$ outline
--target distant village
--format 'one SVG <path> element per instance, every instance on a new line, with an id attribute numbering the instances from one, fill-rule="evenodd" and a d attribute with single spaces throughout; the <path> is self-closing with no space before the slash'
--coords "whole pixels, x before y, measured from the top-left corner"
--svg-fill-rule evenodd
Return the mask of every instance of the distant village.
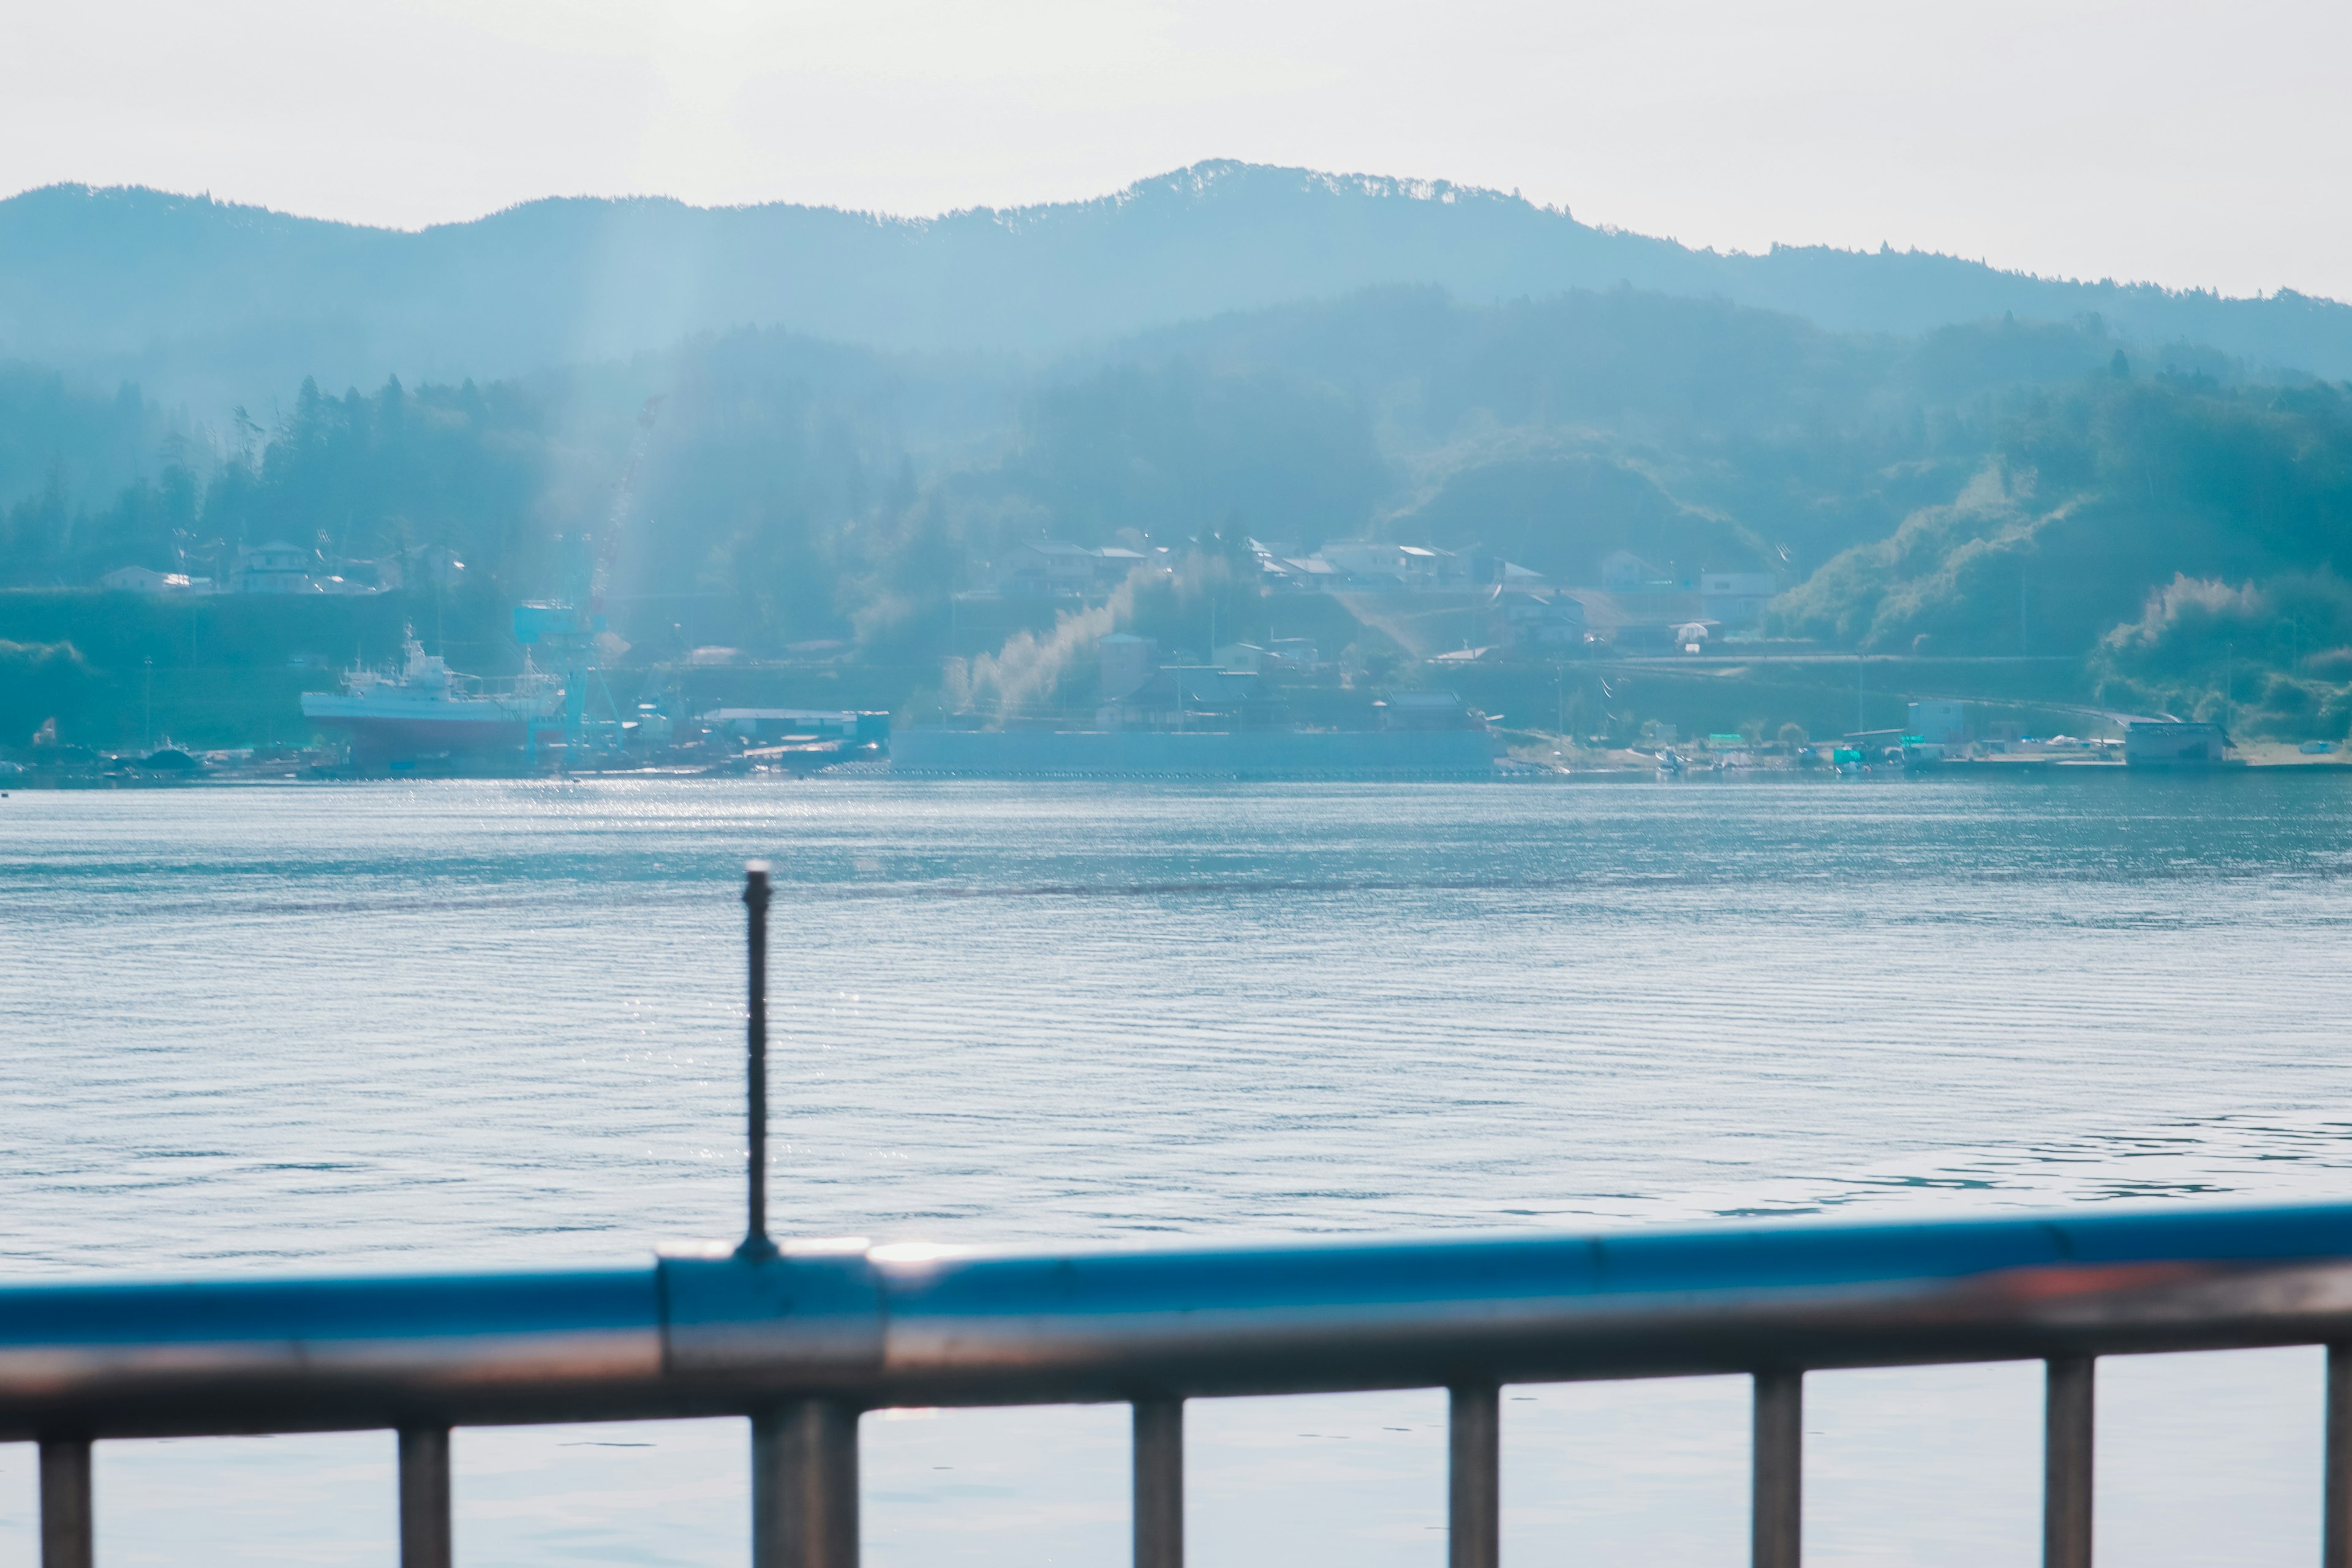
<path id="1" fill-rule="evenodd" d="M 1250 540 L 1259 594 L 1277 624 L 1318 619 L 1279 614 L 1281 601 L 1335 595 L 1335 625 L 1423 628 L 1407 657 L 1433 676 L 1369 682 L 1348 677 L 1314 637 L 1268 635 L 1260 642 L 1207 637 L 1183 648 L 1117 629 L 1090 637 L 1082 659 L 1064 659 L 1048 703 L 947 704 L 940 716 L 948 728 L 1146 735 L 1224 735 L 1382 734 L 1428 749 L 1483 738 L 1445 767 L 1483 767 L 1497 721 L 1449 689 L 1446 668 L 1557 662 L 1587 654 L 1680 662 L 1680 656 L 1765 649 L 1764 612 L 1782 585 L 1771 573 L 1705 571 L 1679 578 L 1625 549 L 1601 560 L 1596 584 L 1561 583 L 1497 554 L 1369 539 L 1327 541 L 1310 551 Z M 1669 721 L 1645 721 L 1627 760 L 1670 769 L 1748 767 L 1764 760 L 1911 768 L 1969 757 L 2019 761 L 2103 748 L 2094 742 L 2029 742 L 2011 722 L 1972 726 L 1960 701 L 1912 700 L 1901 728 L 1853 731 L 1833 745 L 1750 734 L 1712 734 L 1685 742 Z M 425 581 L 446 584 L 465 569 L 451 552 L 435 546 L 377 561 L 331 561 L 318 551 L 276 541 L 239 551 L 219 578 L 130 566 L 104 574 L 102 588 L 144 595 L 378 596 Z M 1045 540 L 1019 542 L 991 562 L 968 563 L 959 605 L 999 605 L 1032 626 L 1039 611 L 1097 611 L 1140 575 L 1178 571 L 1173 552 L 1135 535 L 1103 547 Z M 642 754 L 657 729 L 669 751 L 684 755 L 697 732 L 782 765 L 889 746 L 887 714 L 721 705 L 692 721 L 642 707 L 634 721 L 614 717 L 614 748 Z M 2108 715 L 2130 737 L 2114 741 L 2110 758 L 2133 762 L 2215 761 L 2232 755 L 2232 742 L 2214 724 Z M 734 663 L 735 648 L 690 648 L 686 666 Z M 798 647 L 845 653 L 849 645 L 828 641 Z M 1448 646 L 1427 646 L 1441 626 Z"/>
<path id="2" fill-rule="evenodd" d="M 1331 593 L 1442 596 L 1476 604 L 1478 638 L 1471 652 L 1514 647 L 1566 651 L 1601 642 L 1625 653 L 1691 648 L 1754 631 L 1780 584 L 1769 573 L 1704 572 L 1678 581 L 1628 550 L 1605 558 L 1597 584 L 1563 584 L 1498 555 L 1372 540 L 1331 541 L 1308 552 L 1251 541 L 1263 592 L 1272 595 Z M 378 560 L 331 562 L 321 552 L 280 540 L 236 550 L 228 570 L 219 577 L 129 565 L 104 573 L 97 585 L 113 591 L 174 596 L 230 594 L 373 595 L 398 590 L 419 567 L 443 579 L 464 566 L 446 551 L 427 550 Z M 982 584 L 959 597 L 1047 601 L 1074 606 L 1100 602 L 1139 569 L 1171 565 L 1166 547 L 1087 546 L 1050 540 L 1021 543 L 972 572 Z"/>
<path id="3" fill-rule="evenodd" d="M 1303 618 L 1281 614 L 1280 601 L 1344 595 L 1355 622 L 1417 623 L 1410 653 L 1443 681 L 1445 668 L 1488 658 L 1557 659 L 1594 651 L 1659 653 L 1704 650 L 1713 638 L 1753 631 L 1779 585 L 1769 574 L 1711 573 L 1677 582 L 1628 551 L 1608 557 L 1599 584 L 1566 584 L 1496 554 L 1360 538 L 1328 542 L 1310 551 L 1250 540 L 1259 593 L 1277 623 Z M 1092 710 L 1062 702 L 1047 709 L 963 715 L 1012 725 L 1087 723 L 1099 731 L 1272 731 L 1304 727 L 1434 732 L 1484 728 L 1487 717 L 1449 689 L 1415 689 L 1417 679 L 1342 689 L 1333 650 L 1305 636 L 1269 636 L 1262 643 L 1209 638 L 1175 649 L 1126 631 L 1096 639 Z M 1174 554 L 1139 537 L 1101 548 L 1052 541 L 1024 542 L 973 573 L 981 585 L 958 595 L 966 605 L 990 601 L 1074 610 L 1101 605 L 1139 574 L 1176 571 Z"/>
<path id="4" fill-rule="evenodd" d="M 1705 572 L 1678 580 L 1630 551 L 1619 550 L 1603 560 L 1597 584 L 1564 584 L 1496 554 L 1370 540 L 1329 541 L 1309 552 L 1252 541 L 1262 588 L 1268 595 L 1337 593 L 1443 597 L 1475 609 L 1469 657 L 1511 647 L 1567 651 L 1603 643 L 1622 652 L 1698 651 L 1716 639 L 1754 633 L 1780 584 L 1770 573 Z M 1168 562 L 1168 550 L 1033 541 L 1009 551 L 984 574 L 989 584 L 972 595 L 1057 600 L 1075 605 L 1098 600 L 1123 584 L 1137 568 Z"/>

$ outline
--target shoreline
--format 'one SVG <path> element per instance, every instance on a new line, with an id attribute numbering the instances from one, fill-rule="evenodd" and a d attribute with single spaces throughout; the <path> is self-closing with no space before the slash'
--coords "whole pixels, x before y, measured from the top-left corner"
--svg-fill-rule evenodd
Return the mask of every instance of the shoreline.
<path id="1" fill-rule="evenodd" d="M 528 773 L 506 772 L 310 775 L 260 772 L 152 777 L 122 774 L 27 775 L 0 780 L 0 799 L 14 795 L 432 784 L 569 784 L 600 783 L 688 783 L 770 784 L 883 780 L 928 786 L 981 784 L 1064 785 L 1077 784 L 1330 784 L 1413 786 L 1435 784 L 1780 784 L 1813 785 L 1909 784 L 1941 779 L 2116 777 L 2163 779 L 2342 774 L 2352 778 L 2352 765 L 2337 755 L 2322 758 L 2150 767 L 2114 762 L 2039 758 L 1952 762 L 1920 770 L 1874 769 L 1856 776 L 1821 767 L 1691 768 L 1674 773 L 1641 767 L 1549 768 L 1529 764 L 1481 775 L 1434 773 L 1424 777 L 1335 773 L 1227 775 L 1200 773 L 1102 772 L 1012 775 L 899 772 L 868 763 L 805 772 L 781 768 L 745 771 L 657 767 Z"/>

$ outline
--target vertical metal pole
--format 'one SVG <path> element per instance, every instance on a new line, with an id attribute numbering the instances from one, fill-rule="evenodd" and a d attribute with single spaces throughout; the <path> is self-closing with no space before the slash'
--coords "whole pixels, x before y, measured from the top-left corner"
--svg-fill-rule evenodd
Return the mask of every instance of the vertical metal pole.
<path id="1" fill-rule="evenodd" d="M 94 1568 L 94 1537 L 90 1443 L 81 1440 L 44 1439 L 38 1446 L 41 1568 Z"/>
<path id="2" fill-rule="evenodd" d="M 778 1250 L 767 1233 L 767 931 L 771 892 L 769 862 L 755 860 L 747 863 L 743 900 L 748 910 L 748 997 L 747 1016 L 748 1095 L 748 1218 L 746 1237 L 737 1256 L 753 1260 L 775 1257 Z"/>
<path id="3" fill-rule="evenodd" d="M 1496 1568 L 1499 1559 L 1499 1389 L 1492 1385 L 1467 1385 L 1450 1388 L 1449 1568 Z"/>
<path id="4" fill-rule="evenodd" d="M 1755 1568 L 1800 1568 L 1801 1545 L 1802 1417 L 1802 1371 L 1778 1371 L 1754 1374 L 1753 1451 L 1752 1465 L 1751 1559 Z"/>
<path id="5" fill-rule="evenodd" d="M 2044 1568 L 2090 1568 L 2092 1561 L 2095 1408 L 2095 1360 L 2089 1357 L 2052 1358 L 2047 1363 L 2045 1426 Z"/>
<path id="6" fill-rule="evenodd" d="M 2329 1345 L 2326 1386 L 2324 1507 L 2322 1559 L 2323 1568 L 2352 1568 L 2352 1346 Z"/>
<path id="7" fill-rule="evenodd" d="M 1182 1568 L 1184 1510 L 1183 1404 L 1180 1399 L 1152 1399 L 1133 1403 L 1133 1568 Z"/>
<path id="8" fill-rule="evenodd" d="M 858 1557 L 857 1413 L 832 1399 L 796 1401 L 752 1418 L 752 1568 L 856 1568 Z"/>
<path id="9" fill-rule="evenodd" d="M 403 1428 L 397 1433 L 400 1568 L 451 1568 L 453 1561 L 449 1431 L 443 1426 Z"/>

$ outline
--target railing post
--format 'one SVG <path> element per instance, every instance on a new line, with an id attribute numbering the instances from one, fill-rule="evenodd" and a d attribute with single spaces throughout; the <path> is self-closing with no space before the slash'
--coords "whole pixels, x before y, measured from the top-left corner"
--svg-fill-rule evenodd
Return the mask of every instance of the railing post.
<path id="1" fill-rule="evenodd" d="M 751 1262 L 774 1258 L 779 1251 L 767 1231 L 767 1142 L 768 1121 L 767 1069 L 767 948 L 769 911 L 772 897 L 769 862 L 762 860 L 747 861 L 743 901 L 747 908 L 747 1231 L 737 1255 Z"/>
<path id="2" fill-rule="evenodd" d="M 1496 1568 L 1499 1557 L 1499 1388 L 1483 1385 L 1454 1386 L 1449 1390 L 1449 1568 Z"/>
<path id="3" fill-rule="evenodd" d="M 1754 1373 L 1751 1532 L 1751 1559 L 1754 1568 L 1800 1568 L 1801 1547 L 1802 1446 L 1802 1371 L 1777 1371 Z"/>
<path id="4" fill-rule="evenodd" d="M 1180 1399 L 1151 1399 L 1134 1402 L 1132 1436 L 1134 1568 L 1182 1568 L 1184 1510 L 1183 1405 Z"/>
<path id="5" fill-rule="evenodd" d="M 856 1568 L 858 1558 L 857 1412 L 835 1400 L 799 1400 L 755 1416 L 752 1422 L 752 1568 Z"/>
<path id="6" fill-rule="evenodd" d="M 2047 1363 L 2045 1423 L 2044 1568 L 2092 1568 L 2095 1410 L 2095 1359 L 2088 1357 L 2051 1358 Z"/>
<path id="7" fill-rule="evenodd" d="M 2329 1345 L 2326 1384 L 2324 1508 L 2322 1568 L 2352 1568 L 2352 1345 Z"/>
<path id="8" fill-rule="evenodd" d="M 403 1428 L 397 1433 L 400 1568 L 451 1568 L 453 1561 L 449 1431 L 445 1426 Z"/>
<path id="9" fill-rule="evenodd" d="M 44 1439 L 38 1445 L 41 1568 L 94 1568 L 94 1525 L 91 1469 L 91 1445 L 87 1440 Z"/>

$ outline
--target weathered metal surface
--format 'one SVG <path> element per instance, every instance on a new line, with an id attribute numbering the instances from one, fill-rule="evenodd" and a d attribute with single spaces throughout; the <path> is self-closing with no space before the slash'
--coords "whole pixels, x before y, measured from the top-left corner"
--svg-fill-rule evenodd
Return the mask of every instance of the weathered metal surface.
<path id="1" fill-rule="evenodd" d="M 1500 1391 L 1491 1384 L 1454 1387 L 1449 1391 L 1449 1568 L 1498 1568 L 1500 1553 Z"/>
<path id="2" fill-rule="evenodd" d="M 859 1554 L 857 1412 L 835 1399 L 804 1399 L 759 1412 L 752 1416 L 752 1568 L 856 1568 Z"/>
<path id="3" fill-rule="evenodd" d="M 2067 1353 L 2308 1342 L 2352 1331 L 2352 1206 L 1865 1226 L 1761 1225 L 1680 1233 L 1631 1232 L 1588 1237 L 1513 1237 L 1213 1250 L 956 1256 L 884 1247 L 868 1254 L 884 1277 L 887 1324 L 879 1398 L 923 1404 L 1118 1397 L 1123 1387 L 1224 1394 L 2024 1358 Z"/>
<path id="4" fill-rule="evenodd" d="M 2328 1346 L 2326 1381 L 2323 1532 L 2322 1568 L 2352 1568 L 2352 1345 L 2338 1343 Z"/>
<path id="5" fill-rule="evenodd" d="M 2087 1356 L 2052 1359 L 2046 1372 L 2044 1514 L 2044 1568 L 2091 1568 L 2093 1539 L 2095 1362 Z"/>
<path id="6" fill-rule="evenodd" d="M 1183 1405 L 1179 1400 L 1144 1399 L 1135 1402 L 1132 1414 L 1132 1516 L 1134 1568 L 1182 1568 L 1184 1558 L 1184 1483 Z"/>
<path id="7" fill-rule="evenodd" d="M 400 1568 L 453 1568 L 453 1539 L 449 1430 L 444 1426 L 407 1427 L 397 1433 L 399 1554 Z"/>
<path id="8" fill-rule="evenodd" d="M 0 1440 L 68 1433 L 95 1436 L 236 1434 L 461 1424 L 476 1419 L 589 1418 L 614 1405 L 615 1390 L 661 1388 L 664 1332 L 656 1270 L 644 1268 L 518 1275 L 20 1285 L 0 1289 Z"/>
<path id="9" fill-rule="evenodd" d="M 773 1392 L 868 1390 L 882 1372 L 885 1350 L 884 1280 L 870 1266 L 863 1239 L 786 1244 L 774 1258 L 755 1263 L 717 1247 L 705 1257 L 672 1252 L 658 1262 L 665 1372 L 675 1384 L 746 1387 Z"/>
<path id="10" fill-rule="evenodd" d="M 1801 1568 L 1802 1505 L 1802 1373 L 1775 1370 L 1754 1377 L 1751 1531 L 1752 1568 Z"/>
<path id="11" fill-rule="evenodd" d="M 41 1568 L 94 1568 L 94 1518 L 91 1446 L 87 1440 L 54 1438 L 41 1442 L 38 1454 Z"/>

